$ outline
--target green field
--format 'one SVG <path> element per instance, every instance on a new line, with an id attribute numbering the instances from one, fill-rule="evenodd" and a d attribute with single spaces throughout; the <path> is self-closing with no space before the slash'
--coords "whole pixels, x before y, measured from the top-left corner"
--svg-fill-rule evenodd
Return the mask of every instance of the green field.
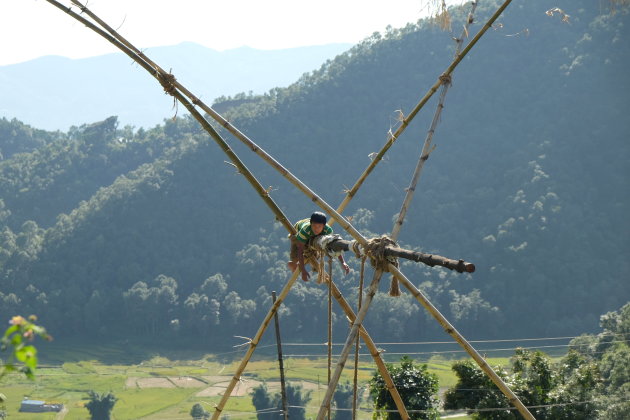
<path id="1" fill-rule="evenodd" d="M 197 360 L 173 360 L 163 357 L 156 357 L 133 364 L 111 364 L 89 360 L 71 362 L 55 365 L 41 365 L 33 382 L 14 373 L 4 378 L 0 389 L 7 397 L 6 407 L 11 419 L 89 419 L 89 414 L 84 405 L 87 401 L 87 392 L 92 389 L 99 393 L 112 391 L 118 399 L 113 412 L 115 420 L 136 419 L 190 419 L 189 411 L 195 403 L 200 403 L 211 413 L 221 394 L 212 386 L 230 381 L 241 359 L 227 362 L 212 355 L 207 355 Z M 236 388 L 243 395 L 230 397 L 222 417 L 232 417 L 245 420 L 257 418 L 247 389 L 261 381 L 268 382 L 271 392 L 277 391 L 273 384 L 279 380 L 277 360 L 259 358 L 249 363 L 240 383 Z M 311 392 L 311 401 L 307 410 L 307 417 L 315 417 L 321 400 L 324 394 L 327 375 L 327 359 L 287 358 L 285 362 L 286 376 L 289 381 L 300 384 Z M 20 402 L 25 397 L 65 404 L 65 413 L 18 413 Z M 453 386 L 457 380 L 450 368 L 453 361 L 438 357 L 433 357 L 426 362 L 430 371 L 438 375 L 441 389 Z M 364 389 L 375 369 L 373 362 L 368 364 L 367 360 L 359 364 L 358 373 L 359 383 Z M 370 402 L 365 394 L 358 419 L 371 419 Z M 93 356 L 101 360 L 114 356 L 109 349 L 101 349 L 106 357 L 95 348 L 85 353 L 88 357 Z M 352 364 L 351 360 L 343 373 L 341 381 L 352 381 Z M 508 364 L 508 358 L 489 359 L 490 364 Z M 64 354 L 56 357 L 77 360 L 78 354 Z"/>

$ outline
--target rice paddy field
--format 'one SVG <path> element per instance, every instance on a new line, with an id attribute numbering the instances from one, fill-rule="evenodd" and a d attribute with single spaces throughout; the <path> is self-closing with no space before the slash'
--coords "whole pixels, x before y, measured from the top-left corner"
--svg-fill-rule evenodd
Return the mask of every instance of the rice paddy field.
<path id="1" fill-rule="evenodd" d="M 190 410 L 194 404 L 199 403 L 212 413 L 240 363 L 241 354 L 232 355 L 231 360 L 211 354 L 195 359 L 175 359 L 158 356 L 135 362 L 111 363 L 113 359 L 134 358 L 117 348 L 79 348 L 75 346 L 65 350 L 57 349 L 52 352 L 53 359 L 72 360 L 61 363 L 40 363 L 35 380 L 31 381 L 17 374 L 6 375 L 0 384 L 0 391 L 8 397 L 5 406 L 10 419 L 89 419 L 89 414 L 84 405 L 88 402 L 88 391 L 93 390 L 100 393 L 113 392 L 118 399 L 113 410 L 113 418 L 117 420 L 136 419 L 191 419 Z M 250 393 L 253 388 L 265 382 L 271 394 L 279 391 L 279 372 L 277 359 L 262 356 L 251 360 L 223 411 L 221 419 L 255 420 L 256 416 Z M 316 416 L 320 402 L 326 390 L 327 358 L 285 358 L 285 374 L 289 382 L 300 385 L 312 395 L 307 410 L 307 418 Z M 371 405 L 366 386 L 375 369 L 371 359 L 366 358 L 359 364 L 358 379 L 363 395 L 359 419 L 371 419 Z M 454 385 L 457 379 L 450 368 L 453 361 L 436 356 L 420 362 L 427 364 L 430 371 L 438 375 L 442 390 Z M 42 400 L 51 403 L 63 403 L 65 407 L 61 413 L 22 413 L 18 411 L 23 398 Z M 349 360 L 340 382 L 352 381 L 353 371 L 353 361 Z M 488 359 L 493 365 L 509 363 L 507 358 Z M 458 419 L 469 418 L 462 415 Z"/>

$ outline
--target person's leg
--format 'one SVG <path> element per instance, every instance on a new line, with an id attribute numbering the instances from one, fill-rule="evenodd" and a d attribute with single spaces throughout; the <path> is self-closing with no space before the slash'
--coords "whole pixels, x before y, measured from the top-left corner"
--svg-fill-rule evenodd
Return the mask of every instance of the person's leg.
<path id="1" fill-rule="evenodd" d="M 297 245 L 295 237 L 292 234 L 290 237 L 290 260 L 287 264 L 288 269 L 292 272 L 294 272 L 298 267 L 298 252 Z"/>

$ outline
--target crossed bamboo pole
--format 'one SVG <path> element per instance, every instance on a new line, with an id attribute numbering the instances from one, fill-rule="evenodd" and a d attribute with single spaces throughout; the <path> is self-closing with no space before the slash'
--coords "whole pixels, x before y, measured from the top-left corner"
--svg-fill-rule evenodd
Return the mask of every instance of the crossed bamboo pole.
<path id="1" fill-rule="evenodd" d="M 153 67 L 139 55 L 100 29 L 55 0 L 46 0 L 83 23 L 107 39 L 122 50 L 155 77 L 157 78 L 167 92 L 173 96 L 188 109 L 191 113 L 213 137 L 217 141 L 218 134 L 214 135 L 215 131 L 203 116 L 195 109 L 194 105 L 199 105 L 205 110 L 204 106 L 213 112 L 206 111 L 211 116 L 216 119 L 213 115 L 220 117 L 218 120 L 224 121 L 223 126 L 231 132 L 239 133 L 236 137 L 248 146 L 254 152 L 262 158 L 314 202 L 324 210 L 335 220 L 356 240 L 365 248 L 367 244 L 367 240 L 342 216 L 300 180 L 291 173 L 272 157 L 247 137 L 235 128 L 226 120 L 192 94 L 185 94 L 189 91 L 179 91 L 178 83 L 174 77 L 158 67 L 158 68 Z M 321 420 L 326 410 L 326 405 L 330 403 L 331 396 L 338 382 L 343 366 L 348 355 L 350 347 L 357 335 L 368 308 L 373 296 L 376 292 L 382 271 L 383 270 L 377 269 L 371 284 L 368 290 L 366 301 L 354 321 L 349 335 L 334 373 L 318 416 L 318 420 Z M 518 399 L 512 392 L 495 373 L 491 378 L 506 395 L 511 402 L 521 411 L 521 406 L 530 417 L 531 415 Z M 463 57 L 472 47 L 473 41 L 481 37 L 481 33 L 477 35 L 458 57 L 449 68 L 445 74 L 449 75 Z M 260 336 L 279 305 L 283 299 L 278 299 L 277 304 L 274 305 L 270 313 L 265 319 L 259 330 Z M 460 334 L 458 342 L 468 351 L 470 349 L 474 350 Z M 238 158 L 225 143 L 224 152 L 232 158 L 232 156 Z M 494 19 L 498 16 L 511 0 L 507 0 L 495 14 Z M 249 352 L 253 353 L 256 344 L 253 340 Z M 398 274 L 396 277 L 400 279 L 401 274 L 395 267 L 391 266 L 390 269 L 394 268 Z M 491 25 L 490 21 L 483 27 L 487 30 Z M 213 416 L 213 420 L 218 418 L 218 409 Z M 441 81 L 434 86 L 433 93 L 438 88 Z M 246 364 L 245 360 L 241 363 L 243 371 Z M 75 4 L 80 5 L 77 0 L 70 0 Z M 82 11 L 86 12 L 87 8 L 81 5 Z M 184 95 L 188 96 L 192 101 L 192 105 L 187 99 Z M 235 374 L 233 382 L 235 384 L 238 380 Z M 288 283 L 284 290 L 288 293 Z M 233 386 L 227 393 L 227 389 L 225 394 L 231 393 Z M 381 156 L 376 156 L 380 160 L 384 152 L 383 150 Z M 486 364 L 488 370 L 493 372 L 491 368 Z M 269 194 L 265 191 L 263 198 Z M 242 168 L 246 170 L 246 166 L 242 165 Z M 516 400 L 520 405 L 514 403 Z M 419 111 L 419 106 L 415 112 Z M 296 272 L 293 276 L 297 277 Z M 478 363 L 477 358 L 473 357 Z M 502 387 L 498 382 L 502 383 Z M 467 346 L 463 345 L 464 342 Z"/>
<path id="2" fill-rule="evenodd" d="M 446 78 L 442 78 L 442 83 L 439 100 L 429 129 L 426 136 L 421 153 L 416 166 L 409 186 L 406 190 L 406 193 L 396 221 L 394 225 L 390 236 L 393 241 L 397 241 L 400 231 L 405 219 L 406 214 L 412 199 L 424 165 L 433 149 L 431 148 L 433 135 L 440 120 L 446 95 L 451 85 L 450 77 Z M 464 39 L 467 35 L 469 26 L 473 23 L 474 15 L 477 5 L 477 1 L 473 1 L 461 35 L 456 40 L 456 49 L 455 56 L 458 56 L 462 47 Z"/>
<path id="3" fill-rule="evenodd" d="M 502 13 L 512 0 L 505 0 L 492 16 L 461 52 L 457 54 L 452 62 L 428 91 L 421 99 L 407 116 L 401 120 L 401 124 L 394 133 L 391 133 L 388 139 L 380 151 L 373 157 L 371 162 L 357 180 L 352 188 L 348 190 L 342 202 L 338 208 L 338 212 L 343 212 L 367 177 L 373 170 L 384 155 L 404 131 L 409 124 L 443 83 L 443 80 L 448 80 L 451 74 L 462 60 Z"/>
<path id="4" fill-rule="evenodd" d="M 294 227 L 258 181 L 216 131 L 188 100 L 176 89 L 171 89 L 166 92 L 172 95 L 190 111 L 193 116 L 213 138 L 230 159 L 238 170 L 251 184 L 289 233 L 295 233 Z M 167 89 L 170 81 L 174 80 L 171 75 L 165 72 L 149 59 L 144 59 L 136 53 L 137 49 L 119 35 L 113 38 L 79 15 L 54 0 L 46 0 L 95 31 L 115 45 L 150 73 Z M 250 346 L 218 405 L 212 419 L 218 418 L 220 414 L 252 355 L 257 344 L 272 318 L 288 292 L 289 289 L 283 289 L 277 300 L 268 313 L 255 337 L 249 342 Z M 404 420 L 409 418 L 401 398 L 378 352 L 373 350 L 372 355 L 377 358 L 376 363 L 382 376 L 389 382 L 388 388 Z M 82 11 L 92 17 L 109 31 L 116 32 L 88 9 L 77 1 L 72 0 L 73 3 L 80 5 Z M 355 317 L 350 307 L 346 302 L 339 302 L 349 318 Z M 368 347 L 376 349 L 375 345 L 367 333 L 364 338 Z M 287 284 L 292 286 L 297 276 L 297 270 Z M 337 300 L 343 299 L 335 285 L 335 296 Z M 122 38 L 124 42 L 118 43 Z"/>

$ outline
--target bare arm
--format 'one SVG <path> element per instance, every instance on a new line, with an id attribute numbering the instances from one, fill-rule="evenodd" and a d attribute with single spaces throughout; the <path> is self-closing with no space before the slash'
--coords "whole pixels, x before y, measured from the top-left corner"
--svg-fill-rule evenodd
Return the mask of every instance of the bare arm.
<path id="1" fill-rule="evenodd" d="M 346 275 L 349 274 L 350 269 L 345 260 L 343 256 L 343 254 L 342 254 L 338 256 L 338 259 L 340 263 L 341 263 Z"/>

